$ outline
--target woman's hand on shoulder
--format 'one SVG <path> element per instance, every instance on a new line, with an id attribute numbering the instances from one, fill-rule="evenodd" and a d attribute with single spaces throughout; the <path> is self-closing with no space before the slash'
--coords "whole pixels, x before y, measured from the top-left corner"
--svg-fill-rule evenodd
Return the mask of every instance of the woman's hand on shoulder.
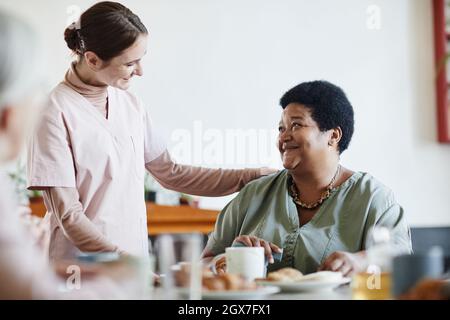
<path id="1" fill-rule="evenodd" d="M 263 176 L 267 176 L 278 172 L 280 171 L 277 169 L 267 167 L 263 167 L 259 169 L 259 173 L 261 177 Z"/>

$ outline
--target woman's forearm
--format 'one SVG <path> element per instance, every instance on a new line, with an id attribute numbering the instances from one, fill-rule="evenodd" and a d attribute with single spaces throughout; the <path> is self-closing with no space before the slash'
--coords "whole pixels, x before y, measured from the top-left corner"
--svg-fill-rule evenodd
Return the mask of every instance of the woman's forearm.
<path id="1" fill-rule="evenodd" d="M 44 190 L 44 200 L 48 209 L 55 217 L 67 238 L 81 251 L 86 252 L 105 252 L 118 251 L 118 247 L 112 244 L 97 228 L 84 213 L 82 206 L 79 200 L 79 195 L 76 188 L 68 188 L 52 187 Z"/>
<path id="2" fill-rule="evenodd" d="M 173 161 L 167 149 L 160 157 L 146 164 L 146 168 L 163 187 L 179 192 L 201 196 L 223 196 L 231 194 L 238 191 L 249 182 L 265 174 L 260 168 L 252 169 L 215 169 L 198 167 L 178 164 Z"/>

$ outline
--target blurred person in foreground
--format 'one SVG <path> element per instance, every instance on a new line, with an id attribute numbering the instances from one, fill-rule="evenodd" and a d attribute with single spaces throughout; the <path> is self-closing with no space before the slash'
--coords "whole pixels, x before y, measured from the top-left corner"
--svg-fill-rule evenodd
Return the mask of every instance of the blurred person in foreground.
<path id="1" fill-rule="evenodd" d="M 24 145 L 26 138 L 37 121 L 44 99 L 38 90 L 42 65 L 38 41 L 31 27 L 19 19 L 7 13 L 0 11 L 0 41 L 1 45 L 0 56 L 0 299 L 87 299 L 110 298 L 117 299 L 135 297 L 135 286 L 138 274 L 135 262 L 119 261 L 109 266 L 91 264 L 84 267 L 80 263 L 61 262 L 57 267 L 49 265 L 45 256 L 33 243 L 33 237 L 21 221 L 21 215 L 11 183 L 6 173 L 6 166 L 17 158 Z M 57 275 L 54 269 L 59 269 L 64 278 Z"/>

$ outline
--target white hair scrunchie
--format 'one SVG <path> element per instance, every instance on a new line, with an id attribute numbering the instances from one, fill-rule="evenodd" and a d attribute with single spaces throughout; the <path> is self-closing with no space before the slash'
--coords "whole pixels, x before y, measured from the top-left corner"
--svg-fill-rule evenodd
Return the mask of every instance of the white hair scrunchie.
<path id="1" fill-rule="evenodd" d="M 81 19 L 79 19 L 75 21 L 71 24 L 70 24 L 68 28 L 72 30 L 76 30 L 77 31 L 81 29 Z"/>

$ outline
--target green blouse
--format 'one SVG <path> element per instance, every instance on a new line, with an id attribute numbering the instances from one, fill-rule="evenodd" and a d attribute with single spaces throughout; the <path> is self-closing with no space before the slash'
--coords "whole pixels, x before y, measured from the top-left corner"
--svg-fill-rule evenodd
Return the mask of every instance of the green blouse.
<path id="1" fill-rule="evenodd" d="M 393 192 L 367 173 L 357 172 L 333 191 L 314 216 L 308 223 L 300 227 L 298 214 L 296 206 L 288 192 L 288 171 L 284 170 L 276 174 L 261 178 L 246 185 L 240 192 L 219 214 L 214 230 L 209 237 L 206 248 L 216 255 L 224 252 L 226 247 L 231 246 L 234 239 L 240 235 L 253 235 L 271 242 L 284 249 L 282 261 L 270 265 L 269 271 L 285 267 L 293 267 L 306 274 L 317 271 L 318 266 L 332 253 L 336 251 L 356 252 L 366 249 L 365 239 L 369 229 L 375 225 L 386 226 L 392 229 L 394 245 L 406 252 L 412 252 L 409 227 L 406 222 L 403 208 L 395 201 Z"/>

